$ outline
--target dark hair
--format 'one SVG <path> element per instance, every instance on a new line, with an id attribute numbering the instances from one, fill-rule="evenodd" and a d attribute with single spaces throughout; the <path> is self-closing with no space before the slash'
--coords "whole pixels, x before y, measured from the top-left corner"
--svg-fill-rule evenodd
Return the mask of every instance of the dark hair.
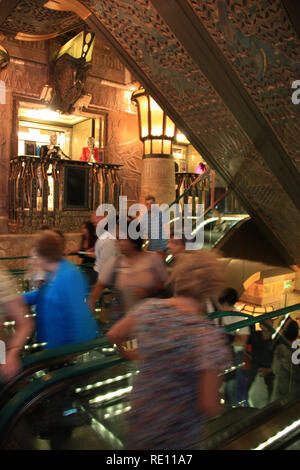
<path id="1" fill-rule="evenodd" d="M 130 235 L 129 231 L 129 227 L 130 223 L 128 221 L 127 223 L 126 232 L 127 238 L 134 246 L 137 251 L 141 251 L 144 243 L 144 239 L 140 236 L 136 239 L 132 238 Z M 140 233 L 141 227 L 140 229 L 140 224 L 137 224 L 136 229 L 137 233 Z"/>
<path id="2" fill-rule="evenodd" d="M 91 221 L 86 221 L 81 224 L 84 225 L 85 225 L 88 231 L 88 248 L 93 248 L 97 240 L 96 229 L 94 225 Z M 82 233 L 81 240 L 81 249 L 83 249 L 84 237 L 84 236 Z"/>
<path id="3" fill-rule="evenodd" d="M 219 303 L 223 305 L 224 304 L 226 303 L 233 306 L 238 300 L 238 295 L 236 290 L 232 288 L 228 288 L 224 290 L 218 300 L 219 300 Z"/>
<path id="4" fill-rule="evenodd" d="M 290 320 L 285 328 L 283 333 L 285 338 L 289 341 L 291 341 L 291 342 L 297 339 L 299 331 L 298 323 L 294 320 Z"/>
<path id="5" fill-rule="evenodd" d="M 152 200 L 155 202 L 156 200 L 154 196 L 152 195 L 148 195 L 145 197 L 145 201 Z"/>

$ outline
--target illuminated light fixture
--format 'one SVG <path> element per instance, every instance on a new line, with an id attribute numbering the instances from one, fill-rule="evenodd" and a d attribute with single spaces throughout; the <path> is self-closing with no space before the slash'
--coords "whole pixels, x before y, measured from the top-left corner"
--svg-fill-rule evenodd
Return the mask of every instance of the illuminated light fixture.
<path id="1" fill-rule="evenodd" d="M 176 142 L 180 144 L 180 143 L 184 144 L 188 144 L 190 143 L 189 141 L 184 134 L 179 131 L 178 131 L 176 135 Z"/>
<path id="2" fill-rule="evenodd" d="M 137 91 L 133 92 L 131 100 L 136 103 L 138 107 L 139 125 L 140 138 L 144 145 L 144 157 L 154 155 L 164 157 L 170 156 L 172 153 L 172 146 L 175 140 L 175 134 L 176 128 L 174 123 L 167 115 L 164 111 L 143 87 L 140 87 Z"/>
<path id="3" fill-rule="evenodd" d="M 94 33 L 83 31 L 67 42 L 60 50 L 57 55 L 56 60 L 57 60 L 66 53 L 74 59 L 81 59 L 88 63 L 91 62 L 94 44 L 94 37 L 95 37 Z"/>
<path id="4" fill-rule="evenodd" d="M 40 100 L 43 102 L 41 103 L 49 104 L 51 101 L 53 88 L 48 85 L 45 85 L 42 90 L 40 97 Z"/>
<path id="5" fill-rule="evenodd" d="M 0 44 L 0 70 L 6 68 L 8 66 L 10 59 L 10 57 L 7 50 L 2 46 Z"/>
<path id="6" fill-rule="evenodd" d="M 235 304 L 235 306 L 240 312 L 253 315 L 253 316 L 262 315 L 274 311 L 274 308 L 271 306 L 258 306 L 258 305 L 242 303 L 239 302 Z"/>

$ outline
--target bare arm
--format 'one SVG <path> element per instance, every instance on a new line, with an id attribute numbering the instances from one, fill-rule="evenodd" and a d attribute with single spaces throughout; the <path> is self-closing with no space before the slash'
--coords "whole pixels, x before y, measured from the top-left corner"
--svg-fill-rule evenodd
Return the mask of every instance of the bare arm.
<path id="1" fill-rule="evenodd" d="M 247 343 L 248 339 L 248 335 L 243 335 L 245 334 L 237 335 L 239 334 L 235 335 L 234 340 L 232 344 L 237 346 L 241 346 L 245 347 Z"/>
<path id="2" fill-rule="evenodd" d="M 15 321 L 15 332 L 9 340 L 6 346 L 6 364 L 3 364 L 1 368 L 1 373 L 7 381 L 11 380 L 16 374 L 21 366 L 19 354 L 25 343 L 27 338 L 33 330 L 33 322 L 31 318 L 25 318 L 26 311 L 26 307 L 21 297 L 16 297 L 16 298 L 4 304 L 3 307 L 5 309 L 7 318 L 12 321 Z"/>
<path id="3" fill-rule="evenodd" d="M 99 281 L 97 281 L 90 294 L 89 299 L 89 304 L 92 311 L 94 311 L 96 302 L 102 294 L 105 286 Z"/>
<path id="4" fill-rule="evenodd" d="M 110 329 L 106 335 L 109 341 L 113 344 L 117 344 L 118 350 L 123 356 L 129 360 L 135 360 L 139 359 L 139 356 L 137 350 L 131 350 L 125 349 L 122 343 L 129 338 L 133 331 L 134 324 L 134 320 L 132 316 L 128 315 L 118 322 Z"/>
<path id="5" fill-rule="evenodd" d="M 221 410 L 219 393 L 219 389 L 221 384 L 221 377 L 219 377 L 217 371 L 213 370 L 204 370 L 201 374 L 199 378 L 198 387 L 198 393 L 199 397 L 198 404 L 199 411 L 203 413 L 208 417 L 212 417 L 218 415 Z"/>

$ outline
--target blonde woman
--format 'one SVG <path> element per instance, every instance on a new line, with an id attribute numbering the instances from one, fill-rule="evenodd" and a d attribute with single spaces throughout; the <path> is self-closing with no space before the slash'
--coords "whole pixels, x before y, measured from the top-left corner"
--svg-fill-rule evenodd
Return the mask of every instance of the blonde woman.
<path id="1" fill-rule="evenodd" d="M 139 360 L 139 373 L 134 384 L 131 400 L 132 406 L 129 417 L 128 449 L 197 449 L 204 434 L 205 419 L 219 413 L 219 402 L 218 391 L 220 387 L 219 373 L 230 364 L 230 351 L 225 341 L 223 332 L 205 317 L 205 298 L 221 293 L 223 285 L 223 277 L 220 265 L 215 256 L 209 252 L 193 253 L 187 252 L 179 256 L 171 276 L 176 290 L 176 297 L 169 299 L 151 299 L 138 305 L 132 310 L 108 332 L 107 336 L 112 342 L 120 344 L 129 337 L 138 339 L 138 349 L 131 357 Z"/>

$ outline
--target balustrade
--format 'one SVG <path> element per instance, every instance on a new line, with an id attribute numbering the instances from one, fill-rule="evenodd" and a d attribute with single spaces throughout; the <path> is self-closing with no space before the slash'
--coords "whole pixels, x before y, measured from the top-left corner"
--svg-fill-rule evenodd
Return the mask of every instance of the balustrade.
<path id="1" fill-rule="evenodd" d="M 91 212 L 96 210 L 100 203 L 111 203 L 118 210 L 119 195 L 121 194 L 121 182 L 119 174 L 120 165 L 101 163 L 94 163 L 90 164 L 86 162 L 51 158 L 43 159 L 31 156 L 19 156 L 11 159 L 8 188 L 9 219 L 8 224 L 10 232 L 31 233 L 38 230 L 44 225 L 58 228 L 66 232 L 79 231 L 82 223 L 90 218 Z"/>

